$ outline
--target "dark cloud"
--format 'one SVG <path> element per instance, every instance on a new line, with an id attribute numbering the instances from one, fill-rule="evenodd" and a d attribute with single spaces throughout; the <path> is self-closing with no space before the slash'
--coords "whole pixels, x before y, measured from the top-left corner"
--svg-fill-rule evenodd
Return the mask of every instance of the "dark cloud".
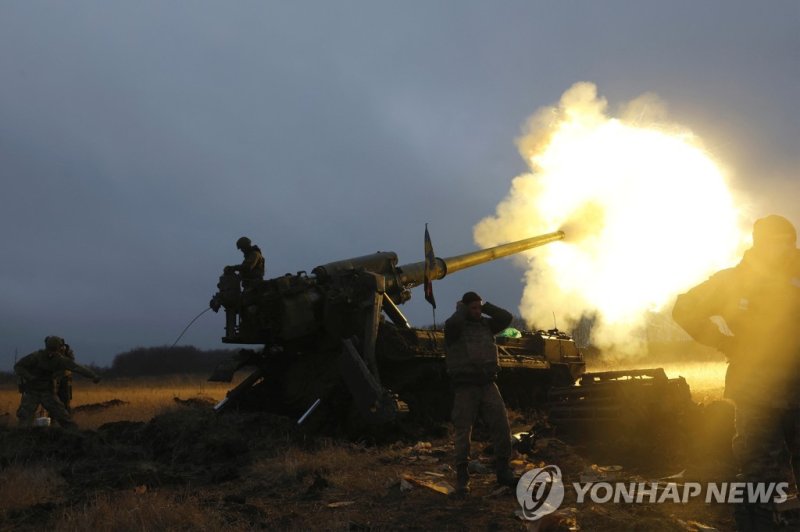
<path id="1" fill-rule="evenodd" d="M 512 142 L 525 118 L 579 80 L 593 81 L 613 105 L 652 90 L 669 105 L 670 118 L 695 130 L 730 171 L 733 182 L 751 197 L 754 211 L 775 209 L 800 221 L 796 205 L 800 118 L 795 100 L 800 88 L 800 11 L 796 2 L 559 2 L 452 2 L 317 2 L 223 3 L 5 2 L 0 9 L 0 237 L 3 247 L 0 271 L 0 368 L 9 366 L 16 347 L 22 354 L 39 346 L 45 334 L 66 335 L 85 360 L 107 363 L 111 355 L 134 346 L 169 343 L 209 299 L 222 265 L 238 260 L 234 239 L 246 233 L 266 250 L 269 274 L 309 270 L 319 263 L 382 249 L 397 250 L 403 262 L 421 260 L 423 223 L 429 222 L 439 256 L 472 250 L 472 226 L 505 197 L 511 177 L 525 168 Z M 435 287 L 444 314 L 465 289 L 474 289 L 500 304 L 515 308 L 520 298 L 522 272 L 507 261 L 445 279 Z M 188 332 L 185 341 L 207 347 L 218 345 L 222 319 L 209 313 Z M 414 322 L 430 322 L 430 313 L 419 296 L 405 308 Z"/>

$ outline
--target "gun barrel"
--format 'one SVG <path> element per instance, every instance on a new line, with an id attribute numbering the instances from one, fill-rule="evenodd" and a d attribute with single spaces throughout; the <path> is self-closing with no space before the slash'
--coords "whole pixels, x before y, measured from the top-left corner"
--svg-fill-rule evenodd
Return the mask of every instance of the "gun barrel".
<path id="1" fill-rule="evenodd" d="M 555 232 L 533 237 L 497 246 L 490 248 L 443 259 L 446 267 L 445 275 L 451 273 L 521 252 L 556 241 L 564 239 L 566 234 L 562 231 Z"/>
<path id="2" fill-rule="evenodd" d="M 556 241 L 564 239 L 566 235 L 563 231 L 557 231 L 485 249 L 446 258 L 436 258 L 435 267 L 431 273 L 431 280 L 442 279 L 448 274 L 525 251 L 540 246 Z M 405 265 L 398 267 L 401 283 L 407 288 L 418 286 L 424 282 L 425 261 Z"/>

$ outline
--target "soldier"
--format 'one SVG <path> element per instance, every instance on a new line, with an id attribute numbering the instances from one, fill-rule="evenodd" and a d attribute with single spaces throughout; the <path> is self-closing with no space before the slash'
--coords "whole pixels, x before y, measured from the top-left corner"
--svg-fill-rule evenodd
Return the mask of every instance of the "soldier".
<path id="1" fill-rule="evenodd" d="M 753 227 L 753 244 L 737 266 L 718 272 L 704 282 L 677 298 L 672 317 L 698 342 L 717 348 L 727 356 L 729 362 L 725 383 L 725 396 L 735 403 L 736 432 L 732 447 L 744 481 L 751 482 L 776 482 L 782 480 L 788 450 L 796 483 L 800 476 L 800 337 L 796 330 L 800 317 L 800 251 L 796 246 L 796 229 L 785 217 L 771 215 L 756 221 Z"/>
<path id="2" fill-rule="evenodd" d="M 251 240 L 247 237 L 242 237 L 237 240 L 236 245 L 237 249 L 241 250 L 244 256 L 243 262 L 239 265 L 229 266 L 229 269 L 239 273 L 245 285 L 248 281 L 263 279 L 265 274 L 265 260 L 258 246 L 252 244 Z"/>
<path id="3" fill-rule="evenodd" d="M 65 356 L 65 344 L 62 338 L 55 336 L 48 336 L 45 340 L 46 349 L 37 351 L 24 357 L 17 362 L 14 367 L 15 372 L 21 379 L 22 398 L 17 414 L 20 426 L 31 426 L 36 410 L 40 404 L 47 410 L 52 418 L 63 428 L 76 429 L 77 425 L 73 422 L 69 413 L 57 397 L 55 388 L 56 384 L 55 379 L 66 371 L 73 371 L 92 379 L 94 383 L 100 382 L 100 377 L 91 370 L 74 362 Z"/>
<path id="4" fill-rule="evenodd" d="M 493 336 L 507 327 L 513 318 L 510 313 L 489 303 L 483 303 L 481 297 L 474 292 L 467 292 L 457 304 L 456 312 L 445 322 L 446 365 L 454 390 L 452 417 L 455 433 L 455 457 L 457 473 L 457 494 L 462 495 L 469 493 L 469 477 L 468 468 L 472 427 L 479 413 L 491 431 L 496 461 L 497 483 L 513 487 L 517 484 L 509 465 L 512 448 L 510 430 L 505 404 L 495 383 L 498 367 L 497 348 Z"/>
<path id="5" fill-rule="evenodd" d="M 64 370 L 62 374 L 56 377 L 56 386 L 57 396 L 66 409 L 68 413 L 72 414 L 71 404 L 73 383 L 72 372 L 71 370 Z M 74 352 L 69 345 L 65 343 L 64 348 L 64 356 L 75 362 L 75 356 Z"/>

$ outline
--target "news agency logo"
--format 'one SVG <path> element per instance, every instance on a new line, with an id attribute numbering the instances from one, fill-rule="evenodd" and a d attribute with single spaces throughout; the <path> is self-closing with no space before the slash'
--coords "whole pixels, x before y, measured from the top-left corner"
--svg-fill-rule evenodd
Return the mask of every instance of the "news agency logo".
<path id="1" fill-rule="evenodd" d="M 565 491 L 560 468 L 555 465 L 548 465 L 542 468 L 532 469 L 523 474 L 517 485 L 516 492 L 517 499 L 522 509 L 523 517 L 529 520 L 536 520 L 557 510 L 563 501 Z"/>
<path id="2" fill-rule="evenodd" d="M 643 482 L 620 482 L 573 482 L 570 487 L 576 492 L 576 505 L 591 502 L 595 504 L 616 503 L 648 504 L 679 503 L 685 504 L 692 500 L 699 499 L 708 504 L 784 504 L 789 498 L 789 482 L 733 482 L 711 483 L 687 482 L 682 483 L 657 481 Z M 542 468 L 538 468 L 527 471 L 518 482 L 516 489 L 517 499 L 521 507 L 522 517 L 533 521 L 556 511 L 564 501 L 565 489 L 560 468 L 555 465 L 548 465 Z"/>

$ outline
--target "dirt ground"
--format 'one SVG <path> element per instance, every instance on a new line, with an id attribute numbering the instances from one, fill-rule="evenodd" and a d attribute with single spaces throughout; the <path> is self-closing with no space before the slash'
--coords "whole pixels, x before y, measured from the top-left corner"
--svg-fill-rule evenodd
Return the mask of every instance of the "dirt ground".
<path id="1" fill-rule="evenodd" d="M 18 396 L 13 389 L 0 390 L 0 530 L 129 530 L 312 529 L 362 530 L 381 529 L 434 529 L 605 530 L 732 530 L 732 510 L 728 505 L 684 504 L 575 504 L 576 494 L 569 486 L 600 466 L 619 465 L 621 481 L 652 481 L 684 471 L 683 480 L 727 480 L 734 474 L 727 457 L 706 450 L 652 455 L 642 435 L 632 435 L 632 446 L 572 445 L 543 431 L 533 440 L 530 451 L 515 456 L 517 471 L 555 463 L 563 470 L 567 494 L 559 512 L 537 523 L 522 521 L 515 513 L 520 507 L 510 490 L 498 490 L 491 469 L 490 448 L 473 464 L 478 472 L 472 475 L 472 494 L 463 501 L 439 492 L 456 485 L 452 465 L 452 434 L 449 425 L 396 431 L 382 442 L 337 440 L 308 435 L 291 420 L 262 413 L 215 413 L 211 406 L 223 396 L 227 388 L 189 379 L 184 381 L 111 383 L 97 389 L 85 381 L 76 383 L 75 407 L 82 407 L 75 417 L 83 430 L 75 434 L 55 428 L 17 429 L 12 422 Z M 540 418 L 534 413 L 510 412 L 514 431 L 526 431 Z M 475 450 L 488 447 L 478 430 Z"/>

